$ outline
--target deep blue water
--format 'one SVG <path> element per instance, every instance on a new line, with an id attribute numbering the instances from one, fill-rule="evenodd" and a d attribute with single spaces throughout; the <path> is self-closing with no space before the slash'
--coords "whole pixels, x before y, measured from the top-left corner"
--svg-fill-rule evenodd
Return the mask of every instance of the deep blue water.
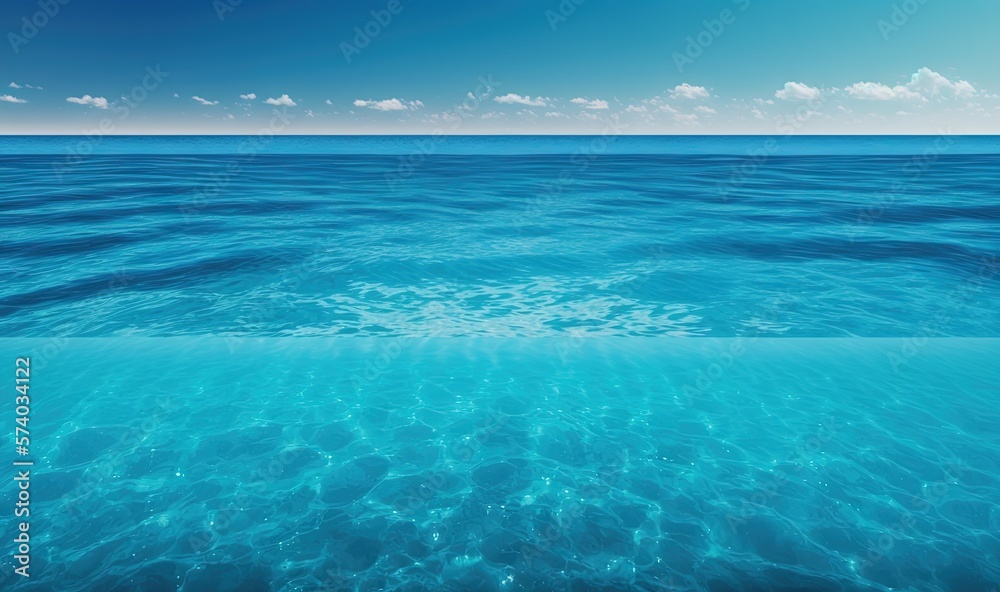
<path id="1" fill-rule="evenodd" d="M 591 136 L 468 136 L 434 135 L 312 136 L 306 135 L 276 136 L 266 131 L 256 136 L 107 136 L 96 132 L 88 136 L 0 136 L 0 155 L 42 154 L 60 156 L 69 159 L 97 154 L 218 155 L 290 154 L 349 155 L 385 155 L 415 158 L 422 154 L 489 155 L 587 154 L 592 155 L 724 155 L 742 157 L 765 155 L 840 155 L 928 157 L 945 154 L 1000 154 L 1000 136 L 956 136 L 943 129 L 938 136 L 826 136 L 790 135 L 768 136 L 661 136 L 621 135 L 625 130 L 609 125 L 603 134 Z"/>
<path id="2" fill-rule="evenodd" d="M 32 578 L 12 575 L 14 485 L 3 477 L 4 590 L 653 590 L 984 591 L 1000 589 L 1000 144 L 996 137 L 658 137 L 0 138 L 0 365 L 32 358 Z M 15 417 L 12 393 L 0 416 L 11 433 Z"/>

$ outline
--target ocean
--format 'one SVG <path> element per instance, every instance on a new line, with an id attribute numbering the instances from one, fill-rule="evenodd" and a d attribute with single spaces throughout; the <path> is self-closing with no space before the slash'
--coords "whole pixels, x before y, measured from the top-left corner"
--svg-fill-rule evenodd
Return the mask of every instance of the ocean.
<path id="1" fill-rule="evenodd" d="M 0 363 L 8 366 L 2 417 L 10 461 L 30 462 L 30 516 L 17 515 L 21 465 L 2 478 L 3 589 L 72 591 L 611 590 L 1000 592 L 1000 136 L 823 137 L 609 136 L 131 137 L 0 137 Z M 18 552 L 19 525 L 30 522 L 28 553 Z M 21 555 L 30 557 L 30 578 L 15 572 Z"/>

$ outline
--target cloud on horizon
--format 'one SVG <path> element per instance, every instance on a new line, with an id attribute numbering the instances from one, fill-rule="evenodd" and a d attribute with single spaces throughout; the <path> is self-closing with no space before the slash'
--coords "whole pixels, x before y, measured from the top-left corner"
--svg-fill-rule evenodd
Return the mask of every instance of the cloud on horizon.
<path id="1" fill-rule="evenodd" d="M 795 82 L 786 82 L 783 88 L 774 93 L 776 98 L 788 101 L 805 101 L 818 99 L 822 94 L 819 88 L 809 86 L 803 83 Z"/>
<path id="2" fill-rule="evenodd" d="M 292 100 L 288 94 L 283 94 L 278 98 L 269 98 L 264 101 L 266 104 L 274 106 L 286 106 L 291 107 L 298 106 L 296 102 Z"/>
<path id="3" fill-rule="evenodd" d="M 425 105 L 420 101 L 407 101 L 396 98 L 382 100 L 367 100 L 357 99 L 353 102 L 353 106 L 367 108 L 382 111 L 397 111 L 414 110 Z"/>
<path id="4" fill-rule="evenodd" d="M 65 101 L 82 105 L 88 105 L 95 108 L 102 109 L 109 109 L 109 104 L 105 97 L 93 97 L 88 94 L 81 97 L 68 97 Z"/>
<path id="5" fill-rule="evenodd" d="M 930 98 L 940 97 L 969 98 L 975 96 L 978 92 L 971 83 L 964 80 L 954 81 L 924 66 L 911 76 L 910 81 L 904 85 L 891 86 L 877 82 L 859 82 L 844 88 L 844 92 L 851 97 L 864 100 L 886 101 L 893 100 L 919 100 L 926 101 Z"/>
<path id="6" fill-rule="evenodd" d="M 570 102 L 574 104 L 583 105 L 586 109 L 604 110 L 609 108 L 609 104 L 607 101 L 598 99 L 592 100 L 588 100 L 584 98 L 573 98 Z"/>
<path id="7" fill-rule="evenodd" d="M 521 96 L 514 93 L 509 93 L 506 95 L 494 97 L 494 101 L 504 104 L 517 104 L 538 107 L 548 107 L 547 103 L 550 99 L 546 97 L 537 97 L 533 99 L 530 95 Z"/>
<path id="8" fill-rule="evenodd" d="M 958 98 L 968 98 L 977 94 L 976 89 L 968 82 L 964 80 L 953 82 L 944 76 L 924 66 L 911 76 L 911 80 L 906 86 L 911 90 L 925 95 L 936 96 L 945 91 Z"/>
<path id="9" fill-rule="evenodd" d="M 702 86 L 694 86 L 687 83 L 683 83 L 670 90 L 670 97 L 673 99 L 694 99 L 707 98 L 710 96 L 706 88 Z"/>
<path id="10" fill-rule="evenodd" d="M 768 96 L 768 85 L 750 95 L 736 88 L 720 97 L 716 90 L 688 83 L 661 85 L 665 90 L 633 95 L 604 93 L 594 95 L 562 94 L 539 95 L 499 94 L 461 91 L 469 100 L 451 110 L 465 109 L 476 114 L 469 121 L 491 120 L 481 125 L 469 123 L 470 133 L 500 133 L 519 132 L 559 133 L 598 130 L 592 122 L 620 116 L 629 129 L 644 133 L 697 133 L 683 130 L 687 126 L 700 126 L 711 132 L 765 133 L 774 129 L 766 122 L 788 117 L 809 104 L 809 130 L 818 134 L 846 128 L 866 133 L 905 130 L 907 115 L 919 130 L 931 130 L 956 121 L 962 131 L 995 130 L 1000 123 L 1000 95 L 984 81 L 966 80 L 955 74 L 947 76 L 926 67 L 910 67 L 887 80 L 862 80 L 850 74 L 821 80 L 803 79 L 788 81 Z M 200 106 L 219 106 L 219 109 L 193 109 L 180 97 L 172 101 L 164 114 L 182 119 L 197 116 L 202 123 L 188 119 L 193 129 L 209 129 L 213 125 L 204 121 L 226 118 L 248 122 L 268 116 L 272 107 L 302 107 L 301 114 L 334 131 L 344 129 L 415 130 L 435 121 L 435 112 L 448 107 L 443 100 L 431 103 L 399 98 L 328 98 L 310 95 L 293 100 L 289 94 L 267 97 L 248 92 L 241 94 L 238 87 L 231 93 L 239 99 L 225 103 L 241 113 L 230 118 L 220 100 L 186 95 Z M 55 107 L 60 96 L 38 92 L 26 101 L 24 91 L 18 90 L 19 95 L 0 95 L 0 103 L 31 105 L 15 112 L 31 114 Z M 98 109 L 114 109 L 124 103 L 99 96 L 86 95 L 66 98 L 68 102 Z M 23 83 L 11 82 L 21 90 L 29 87 Z M 458 116 L 447 110 L 440 117 Z M 260 81 L 249 81 L 252 89 Z M 164 92 L 164 99 L 176 93 Z"/>
<path id="11" fill-rule="evenodd" d="M 851 97 L 864 100 L 874 100 L 881 101 L 899 99 L 921 99 L 924 97 L 920 93 L 914 92 L 909 89 L 905 86 L 899 85 L 890 87 L 884 84 L 872 82 L 860 82 L 844 88 L 844 92 Z"/>

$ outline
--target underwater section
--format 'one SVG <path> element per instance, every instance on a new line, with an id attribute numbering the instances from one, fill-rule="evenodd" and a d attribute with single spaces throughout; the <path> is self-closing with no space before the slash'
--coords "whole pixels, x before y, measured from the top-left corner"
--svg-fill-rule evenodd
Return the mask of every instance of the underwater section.
<path id="1" fill-rule="evenodd" d="M 31 356 L 33 416 L 32 576 L 16 589 L 76 591 L 511 590 L 946 590 L 987 592 L 1000 581 L 997 495 L 1000 490 L 1000 339 L 785 339 L 738 337 L 725 339 L 627 338 L 476 339 L 342 338 L 309 339 L 137 338 L 0 340 L 0 359 Z M 16 485 L 6 480 L 2 498 L 12 504 Z M 13 517 L 5 514 L 0 527 L 12 533 Z M 4 567 L 4 588 L 15 577 Z"/>

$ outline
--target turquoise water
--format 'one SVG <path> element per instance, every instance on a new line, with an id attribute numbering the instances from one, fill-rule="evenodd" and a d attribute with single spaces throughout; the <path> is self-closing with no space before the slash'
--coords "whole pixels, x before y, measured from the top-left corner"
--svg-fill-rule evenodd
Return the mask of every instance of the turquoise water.
<path id="1" fill-rule="evenodd" d="M 105 138 L 101 154 L 67 158 L 67 138 L 19 138 L 0 141 L 0 271 L 0 362 L 13 368 L 16 357 L 31 356 L 32 578 L 14 575 L 7 541 L 0 576 L 4 590 L 781 590 L 974 591 L 1000 589 L 1000 301 L 996 256 L 1000 238 L 1000 153 L 993 138 L 830 139 L 804 138 L 620 139 L 598 152 L 591 138 L 457 140 L 455 153 L 412 150 L 417 138 L 275 139 L 248 153 L 249 138 L 193 139 Z M 12 509 L 17 487 L 4 477 L 2 504 Z M 3 540 L 12 541 L 17 522 L 3 509 Z M 13 396 L 0 414 L 13 433 Z"/>

